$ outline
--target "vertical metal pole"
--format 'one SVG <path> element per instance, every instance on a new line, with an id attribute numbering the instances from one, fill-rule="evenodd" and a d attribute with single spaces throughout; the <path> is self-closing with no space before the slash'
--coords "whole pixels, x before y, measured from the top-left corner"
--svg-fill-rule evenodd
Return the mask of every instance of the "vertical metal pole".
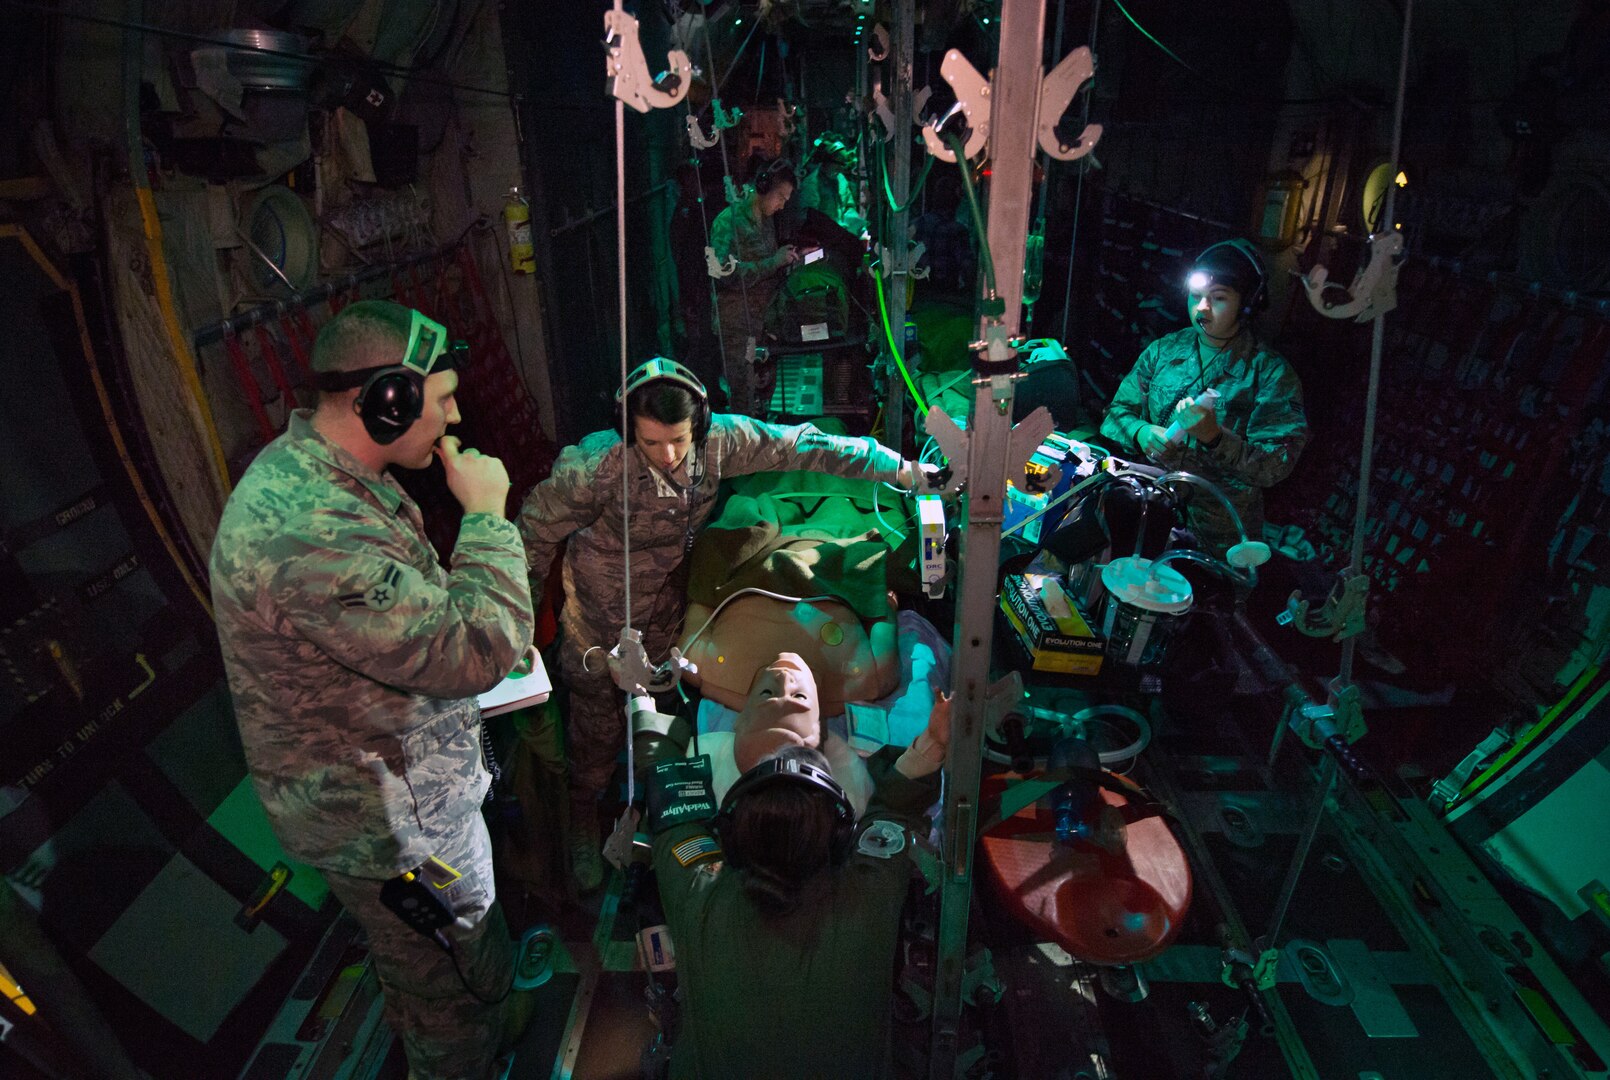
<path id="1" fill-rule="evenodd" d="M 1378 312 L 1372 322 L 1372 343 L 1365 417 L 1360 456 L 1359 477 L 1349 569 L 1351 576 L 1363 573 L 1364 548 L 1368 529 L 1368 510 L 1381 367 L 1384 345 L 1384 328 L 1385 312 Z M 1394 229 L 1396 177 L 1398 171 L 1413 7 L 1413 0 L 1406 0 L 1403 17 L 1398 86 L 1394 109 L 1391 166 L 1383 212 L 1377 224 L 1377 234 Z M 1351 685 L 1358 634 L 1343 640 L 1339 673 L 1333 684 L 1332 704 L 1337 691 Z"/>
<path id="2" fill-rule="evenodd" d="M 1072 288 L 1075 271 L 1075 259 L 1085 174 L 1090 164 L 1082 159 L 1073 166 L 1077 169 L 1076 191 L 1068 255 L 1068 270 L 1065 287 L 1060 341 L 1066 349 L 1068 343 Z M 1087 46 L 1094 52 L 1097 46 L 1097 36 L 1100 24 L 1100 14 L 1101 0 L 1093 0 Z M 1092 98 L 1095 92 L 1091 89 L 1081 93 L 1083 123 L 1088 124 Z M 1054 62 L 1061 60 L 1060 48 Z"/>
<path id="3" fill-rule="evenodd" d="M 1002 316 L 981 318 L 979 338 L 990 346 L 980 357 L 969 424 L 967 522 L 962 534 L 953 669 L 952 737 L 947 762 L 947 795 L 942 824 L 944 865 L 937 944 L 933 1029 L 929 1074 L 931 1080 L 952 1080 L 958 1049 L 962 978 L 966 955 L 987 695 L 990 679 L 992 639 L 1014 372 L 990 361 L 1018 331 L 1021 314 L 1022 275 L 1031 201 L 1045 17 L 1044 0 L 1002 0 L 999 57 L 991 86 L 990 180 L 987 217 L 989 248 L 994 262 L 997 294 L 1006 303 Z"/>
<path id="4" fill-rule="evenodd" d="M 914 0 L 896 0 L 892 49 L 892 92 L 890 98 L 895 127 L 891 139 L 893 158 L 890 168 L 890 185 L 896 204 L 902 208 L 890 216 L 885 242 L 889 251 L 888 315 L 894 344 L 902 361 L 910 362 L 905 350 L 906 297 L 909 268 L 909 251 L 906 240 L 909 213 L 903 208 L 909 199 L 912 137 L 914 38 Z M 892 356 L 885 368 L 885 442 L 903 454 L 906 387 Z"/>

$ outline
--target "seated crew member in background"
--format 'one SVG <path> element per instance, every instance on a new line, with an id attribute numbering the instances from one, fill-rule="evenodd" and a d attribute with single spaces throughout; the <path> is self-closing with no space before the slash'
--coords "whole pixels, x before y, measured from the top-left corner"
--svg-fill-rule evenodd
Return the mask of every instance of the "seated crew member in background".
<path id="1" fill-rule="evenodd" d="M 841 137 L 831 132 L 825 132 L 816 138 L 800 187 L 800 206 L 802 210 L 816 210 L 838 225 L 858 235 L 866 226 L 856 211 L 855 199 L 844 173 L 853 165 L 854 153 Z"/>
<path id="2" fill-rule="evenodd" d="M 510 983 L 513 953 L 494 889 L 490 845 L 481 807 L 490 781 L 482 759 L 478 694 L 497 684 L 515 665 L 532 640 L 532 615 L 521 541 L 504 512 L 510 481 L 501 461 L 461 447 L 445 430 L 460 419 L 454 396 L 459 380 L 442 326 L 396 303 L 363 300 L 345 307 L 318 335 L 312 363 L 320 393 L 317 408 L 293 413 L 288 430 L 256 456 L 227 503 L 211 554 L 212 594 L 220 641 L 248 766 L 275 832 L 288 853 L 320 869 L 345 908 L 364 926 L 384 991 L 386 1019 L 403 1040 L 413 1080 L 479 1080 L 492 1076 L 503 1028 L 523 994 L 492 1005 Z M 381 903 L 382 885 L 436 860 L 460 876 L 439 893 L 459 918 L 446 932 L 455 947 L 451 958 Z M 386 473 L 387 467 L 426 468 L 435 455 L 464 514 L 449 573 L 428 542 L 418 505 Z"/>
<path id="3" fill-rule="evenodd" d="M 519 517 L 535 594 L 540 597 L 556 544 L 569 538 L 562 569 L 564 594 L 560 666 L 571 696 L 566 724 L 570 774 L 572 870 L 584 892 L 602 882 L 597 800 L 606 787 L 626 738 L 624 699 L 609 674 L 603 655 L 617 643 L 624 621 L 622 469 L 628 472 L 632 526 L 630 539 L 632 618 L 652 662 L 664 660 L 679 631 L 685 609 L 686 557 L 698 533 L 710 517 L 722 478 L 768 471 L 811 470 L 911 487 L 918 482 L 918 467 L 872 439 L 830 436 L 809 425 L 782 427 L 731 414 L 711 414 L 703 385 L 682 365 L 657 357 L 632 371 L 623 390 L 632 427 L 628 444 L 618 431 L 597 432 L 562 452 L 550 475 L 526 496 Z"/>
<path id="4" fill-rule="evenodd" d="M 774 363 L 749 364 L 748 341 L 762 342 L 766 312 L 787 269 L 799 260 L 794 247 L 777 245 L 775 218 L 795 191 L 796 177 L 790 161 L 779 158 L 761 168 L 739 198 L 716 216 L 711 228 L 711 244 L 718 262 L 725 266 L 729 258 L 736 261 L 734 273 L 715 279 L 717 329 L 732 412 L 752 416 L 764 416 L 776 380 Z"/>
<path id="5" fill-rule="evenodd" d="M 1190 326 L 1160 338 L 1145 349 L 1116 392 L 1100 427 L 1121 453 L 1138 454 L 1158 466 L 1195 473 L 1219 486 L 1236 508 L 1250 539 L 1260 539 L 1263 525 L 1262 490 L 1289 476 L 1309 436 L 1299 378 L 1288 362 L 1258 339 L 1250 322 L 1267 301 L 1267 281 L 1262 261 L 1250 243 L 1235 239 L 1208 246 L 1194 261 L 1188 283 Z M 1194 494 L 1190 521 L 1204 549 L 1220 556 L 1240 539 L 1225 509 L 1205 493 Z M 1176 444 L 1167 441 L 1167 427 L 1177 421 L 1185 434 Z M 1210 388 L 1219 394 L 1216 404 L 1201 399 Z"/>
<path id="6" fill-rule="evenodd" d="M 819 751 L 789 745 L 744 774 L 721 801 L 719 816 L 707 780 L 687 782 L 700 759 L 656 765 L 647 782 L 648 817 L 659 889 L 687 1000 L 671 1061 L 672 1078 L 766 1077 L 770 1080 L 840 1077 L 874 1080 L 890 1075 L 892 973 L 901 910 L 911 869 L 909 830 L 926 829 L 925 809 L 936 800 L 950 729 L 949 700 L 936 693 L 928 727 L 882 776 L 866 816 L 859 824 Z"/>

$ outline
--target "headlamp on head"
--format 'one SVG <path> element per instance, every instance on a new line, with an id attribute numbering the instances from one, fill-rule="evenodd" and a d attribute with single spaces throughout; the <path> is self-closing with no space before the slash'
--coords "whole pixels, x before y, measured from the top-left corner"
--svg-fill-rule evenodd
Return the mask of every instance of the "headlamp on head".
<path id="1" fill-rule="evenodd" d="M 334 392 L 363 386 L 377 375 L 400 368 L 422 379 L 438 371 L 462 370 L 468 361 L 468 344 L 462 341 L 449 341 L 445 327 L 414 309 L 411 314 L 409 334 L 400 363 L 380 365 L 348 371 L 321 372 L 315 375 L 315 384 L 319 390 Z"/>
<path id="2" fill-rule="evenodd" d="M 1192 264 L 1186 284 L 1190 294 L 1200 296 L 1215 285 L 1234 289 L 1240 297 L 1243 314 L 1257 314 L 1267 303 L 1267 275 L 1261 257 L 1251 243 L 1240 239 L 1232 239 L 1211 245 L 1198 255 Z"/>
<path id="3" fill-rule="evenodd" d="M 401 365 L 424 377 L 437 371 L 461 370 L 468 359 L 468 344 L 463 341 L 449 341 L 445 327 L 414 309 L 411 313 L 410 331 Z"/>

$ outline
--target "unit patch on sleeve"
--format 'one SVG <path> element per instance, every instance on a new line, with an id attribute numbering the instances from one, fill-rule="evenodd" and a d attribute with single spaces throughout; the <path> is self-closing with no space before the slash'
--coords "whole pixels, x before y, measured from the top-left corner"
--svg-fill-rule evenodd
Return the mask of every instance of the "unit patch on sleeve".
<path id="1" fill-rule="evenodd" d="M 381 578 L 366 590 L 338 595 L 337 600 L 342 606 L 348 608 L 366 607 L 377 612 L 384 612 L 394 606 L 397 601 L 400 589 L 401 571 L 398 566 L 392 564 Z"/>
<path id="2" fill-rule="evenodd" d="M 890 859 L 904 849 L 906 845 L 905 828 L 897 822 L 886 819 L 876 820 L 862 832 L 857 844 L 858 853 L 882 859 Z"/>

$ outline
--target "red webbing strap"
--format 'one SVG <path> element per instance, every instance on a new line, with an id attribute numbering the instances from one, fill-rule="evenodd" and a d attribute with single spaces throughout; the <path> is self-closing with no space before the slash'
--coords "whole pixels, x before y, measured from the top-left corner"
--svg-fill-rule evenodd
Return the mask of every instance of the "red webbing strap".
<path id="1" fill-rule="evenodd" d="M 280 319 L 281 332 L 291 351 L 300 374 L 306 384 L 311 385 L 311 376 L 312 372 L 308 348 L 312 341 L 311 328 L 306 326 L 306 310 L 299 310 L 300 320 L 294 320 L 291 311 L 283 312 Z M 308 337 L 308 346 L 304 345 L 298 332 L 306 330 Z"/>
<path id="2" fill-rule="evenodd" d="M 295 387 L 291 382 L 282 363 L 271 333 L 265 324 L 260 323 L 255 327 L 260 354 L 270 374 L 283 397 L 287 414 L 299 405 Z"/>
<path id="3" fill-rule="evenodd" d="M 237 335 L 232 332 L 226 332 L 224 338 L 225 346 L 248 406 L 257 422 L 260 431 L 265 440 L 270 440 L 274 437 L 276 429 L 269 416 L 263 402 L 260 388 Z"/>

